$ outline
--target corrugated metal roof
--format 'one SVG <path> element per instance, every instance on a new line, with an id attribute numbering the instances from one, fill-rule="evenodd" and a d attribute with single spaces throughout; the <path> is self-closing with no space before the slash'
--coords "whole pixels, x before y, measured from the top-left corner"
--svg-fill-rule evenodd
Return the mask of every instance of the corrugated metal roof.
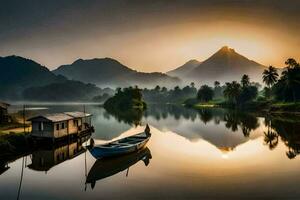
<path id="1" fill-rule="evenodd" d="M 38 118 L 44 118 L 50 121 L 55 122 L 65 121 L 70 120 L 76 118 L 81 118 L 90 116 L 92 115 L 87 113 L 81 112 L 66 112 L 62 113 L 58 113 L 42 115 L 30 118 L 28 121 L 32 121 Z"/>
<path id="2" fill-rule="evenodd" d="M 50 121 L 55 122 L 65 121 L 69 120 L 74 118 L 73 117 L 64 113 L 57 113 L 53 114 L 49 114 L 37 116 L 32 118 L 28 119 L 28 121 L 32 121 L 38 118 L 44 118 Z"/>
<path id="3" fill-rule="evenodd" d="M 77 112 L 63 112 L 66 114 L 75 118 L 79 118 L 91 116 L 92 115 L 87 113 L 81 112 L 75 111 Z"/>

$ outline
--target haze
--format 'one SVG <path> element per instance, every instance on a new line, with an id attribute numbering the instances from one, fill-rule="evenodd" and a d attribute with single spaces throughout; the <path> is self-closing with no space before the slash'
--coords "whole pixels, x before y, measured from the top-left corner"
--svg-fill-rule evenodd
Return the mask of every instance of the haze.
<path id="1" fill-rule="evenodd" d="M 0 7 L 0 56 L 15 54 L 33 59 L 52 69 L 64 64 L 70 63 L 79 58 L 111 57 L 136 70 L 149 72 L 156 71 L 166 72 L 179 66 L 191 59 L 204 60 L 224 45 L 228 45 L 240 53 L 265 65 L 283 66 L 285 61 L 289 56 L 300 60 L 300 26 L 299 22 L 300 16 L 300 1 L 289 0 L 285 1 L 273 0 L 248 0 L 240 1 L 228 0 L 194 1 L 190 0 L 180 1 L 163 0 L 157 1 L 117 0 L 111 1 L 107 0 L 97 1 L 55 1 L 51 0 L 39 1 L 30 0 L 26 1 L 9 1 L 3 0 Z"/>

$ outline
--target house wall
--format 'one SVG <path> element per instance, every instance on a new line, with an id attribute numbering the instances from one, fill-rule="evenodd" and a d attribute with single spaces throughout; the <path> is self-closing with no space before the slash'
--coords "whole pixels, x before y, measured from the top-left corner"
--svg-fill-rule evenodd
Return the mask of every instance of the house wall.
<path id="1" fill-rule="evenodd" d="M 74 134 L 78 132 L 78 127 L 76 123 L 75 122 L 76 119 L 73 119 L 68 121 L 69 131 L 70 134 Z"/>
<path id="2" fill-rule="evenodd" d="M 33 136 L 42 137 L 52 138 L 53 137 L 54 127 L 52 122 L 42 121 L 36 121 L 32 121 L 32 131 L 31 133 Z M 39 130 L 39 124 L 42 122 L 43 124 L 43 130 Z"/>
<path id="3" fill-rule="evenodd" d="M 69 134 L 68 131 L 68 123 L 69 125 L 68 121 L 62 121 L 62 122 L 58 122 L 54 123 L 54 127 L 53 125 L 54 131 L 54 138 L 58 138 L 66 136 Z M 56 129 L 57 125 L 59 125 L 59 130 Z M 65 124 L 63 129 L 62 127 L 62 124 L 64 123 Z"/>
<path id="4" fill-rule="evenodd" d="M 8 122 L 8 113 L 7 109 L 0 107 L 0 122 Z"/>
<path id="5" fill-rule="evenodd" d="M 91 125 L 91 118 L 90 116 L 88 117 L 80 118 L 76 118 L 72 120 L 69 120 L 69 132 L 70 134 L 74 134 L 79 132 L 84 131 L 88 129 L 88 127 L 85 127 L 84 124 L 87 123 L 90 125 Z"/>
<path id="6" fill-rule="evenodd" d="M 83 118 L 82 119 L 82 123 L 83 127 L 82 125 L 82 130 L 85 130 L 89 128 L 89 127 L 85 127 L 84 124 L 86 123 L 90 126 L 91 126 L 91 116 Z"/>
<path id="7" fill-rule="evenodd" d="M 74 157 L 77 153 L 81 150 L 82 146 L 79 147 L 77 141 L 73 143 L 64 145 L 56 148 L 57 149 L 45 150 L 40 150 L 32 154 L 32 162 L 33 168 L 40 169 L 44 168 L 46 170 L 64 161 Z"/>
<path id="8" fill-rule="evenodd" d="M 31 133 L 33 136 L 51 138 L 58 138 L 73 134 L 79 133 L 88 129 L 91 125 L 91 116 L 87 117 L 81 118 L 77 118 L 65 121 L 57 122 L 50 122 L 46 120 L 43 118 L 36 118 L 38 119 L 32 121 L 32 131 Z M 42 123 L 43 128 L 42 129 L 44 130 L 40 130 L 40 123 Z M 85 123 L 89 124 L 89 126 L 85 126 Z M 57 124 L 59 127 L 58 131 L 57 129 Z M 62 125 L 64 122 L 64 126 Z"/>
<path id="9" fill-rule="evenodd" d="M 55 163 L 53 151 L 49 150 L 40 150 L 36 152 L 33 152 L 32 155 L 32 164 L 34 169 L 42 169 L 46 170 L 50 168 L 55 165 Z"/>

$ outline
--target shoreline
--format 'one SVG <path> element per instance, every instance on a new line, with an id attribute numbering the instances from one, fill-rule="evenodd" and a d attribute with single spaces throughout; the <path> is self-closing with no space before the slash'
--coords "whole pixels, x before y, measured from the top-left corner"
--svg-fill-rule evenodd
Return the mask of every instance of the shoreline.
<path id="1" fill-rule="evenodd" d="M 266 114 L 287 114 L 300 115 L 300 103 L 286 103 L 278 102 L 269 104 L 266 102 L 252 102 L 239 107 L 234 107 L 231 105 L 219 103 L 215 103 L 211 102 L 212 103 L 198 103 L 190 105 L 184 105 L 184 106 L 195 109 L 212 108 L 219 108 L 224 109 L 237 110 L 245 112 L 251 112 L 253 111 Z"/>

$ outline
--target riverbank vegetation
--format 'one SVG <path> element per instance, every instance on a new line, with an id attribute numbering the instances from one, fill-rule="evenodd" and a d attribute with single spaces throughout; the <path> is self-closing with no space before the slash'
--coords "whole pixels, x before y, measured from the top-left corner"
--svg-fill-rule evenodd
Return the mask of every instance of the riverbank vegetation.
<path id="1" fill-rule="evenodd" d="M 128 110 L 129 109 L 138 109 L 142 110 L 146 109 L 146 103 L 144 102 L 142 94 L 140 89 L 136 86 L 135 88 L 131 87 L 120 89 L 122 88 L 118 88 L 116 94 L 112 97 L 107 100 L 104 104 L 104 107 L 107 109 Z"/>
<path id="2" fill-rule="evenodd" d="M 104 106 L 107 112 L 113 115 L 120 121 L 122 121 L 129 124 L 139 125 L 144 110 L 146 110 L 147 106 L 143 99 L 143 96 L 141 90 L 137 86 L 135 87 L 131 87 L 120 89 L 122 88 L 118 88 L 116 94 L 112 97 L 105 101 Z"/>
<path id="3" fill-rule="evenodd" d="M 180 86 L 176 86 L 172 89 L 169 89 L 165 87 L 161 87 L 157 85 L 156 87 L 152 89 L 148 89 L 146 88 L 141 91 L 145 101 L 148 103 L 163 104 L 171 103 L 175 104 L 179 104 L 183 103 L 186 99 L 195 97 L 197 94 L 197 90 L 194 83 L 192 82 L 191 84 L 182 88 L 178 87 Z"/>
<path id="4" fill-rule="evenodd" d="M 265 84 L 267 86 L 261 89 L 261 85 L 258 83 L 252 82 L 249 76 L 244 74 L 239 82 L 236 81 L 228 82 L 222 85 L 216 80 L 213 88 L 206 85 L 201 86 L 196 95 L 192 98 L 188 98 L 185 102 L 185 106 L 197 108 L 208 106 L 215 106 L 232 108 L 251 109 L 256 109 L 273 112 L 300 112 L 300 64 L 294 59 L 290 58 L 285 63 L 286 67 L 279 76 L 277 69 L 271 66 L 262 73 L 262 80 Z"/>

